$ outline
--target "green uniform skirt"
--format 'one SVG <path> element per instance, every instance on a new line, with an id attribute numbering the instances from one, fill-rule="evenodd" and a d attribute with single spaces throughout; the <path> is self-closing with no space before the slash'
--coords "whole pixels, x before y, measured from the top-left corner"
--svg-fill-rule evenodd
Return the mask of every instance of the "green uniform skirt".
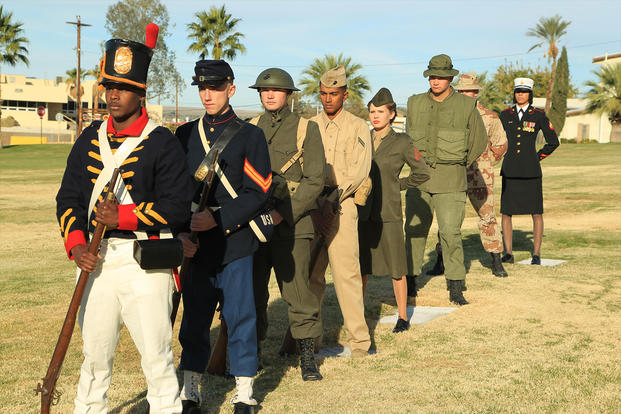
<path id="1" fill-rule="evenodd" d="M 406 274 L 406 265 L 405 246 L 402 221 L 389 222 L 359 221 L 359 228 L 360 260 L 362 274 L 370 274 L 380 276 L 390 275 L 393 279 L 399 279 Z"/>

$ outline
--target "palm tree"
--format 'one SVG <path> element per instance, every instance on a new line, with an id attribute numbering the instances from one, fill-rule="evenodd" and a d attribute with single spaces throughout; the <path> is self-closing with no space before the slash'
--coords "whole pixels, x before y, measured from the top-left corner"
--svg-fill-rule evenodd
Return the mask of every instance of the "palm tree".
<path id="1" fill-rule="evenodd" d="M 530 28 L 525 35 L 540 39 L 542 41 L 530 47 L 529 52 L 538 47 L 543 46 L 546 42 L 548 45 L 548 50 L 544 54 L 544 58 L 547 54 L 548 60 L 552 59 L 551 74 L 551 79 L 546 91 L 546 100 L 545 109 L 546 113 L 549 111 L 551 103 L 551 97 L 555 79 L 555 75 L 557 62 L 557 58 L 559 51 L 557 44 L 560 38 L 566 34 L 566 29 L 572 21 L 563 21 L 560 15 L 556 15 L 550 18 L 542 17 L 534 28 Z"/>
<path id="2" fill-rule="evenodd" d="M 26 46 L 29 42 L 23 35 L 22 23 L 12 21 L 13 16 L 11 12 L 5 13 L 2 5 L 0 5 L 0 65 L 4 63 L 14 66 L 19 62 L 29 65 L 28 54 Z M 0 80 L 0 149 L 2 149 L 1 130 L 1 107 L 2 103 L 1 94 L 1 78 Z"/>
<path id="3" fill-rule="evenodd" d="M 584 84 L 591 89 L 585 94 L 585 98 L 589 101 L 585 109 L 586 113 L 597 113 L 602 114 L 607 113 L 612 127 L 610 137 L 610 142 L 621 142 L 621 64 L 617 64 L 608 66 L 602 66 L 600 71 L 592 71 L 598 77 L 598 81 L 589 81 Z"/>
<path id="4" fill-rule="evenodd" d="M 370 84 L 364 76 L 355 74 L 363 68 L 360 64 L 352 63 L 352 57 L 344 57 L 342 52 L 338 56 L 332 55 L 326 55 L 322 58 L 316 58 L 310 66 L 302 72 L 303 76 L 298 85 L 302 88 L 302 95 L 310 97 L 319 102 L 320 77 L 327 71 L 339 65 L 344 66 L 347 79 L 347 88 L 349 95 L 348 99 L 353 104 L 361 104 L 363 92 L 370 90 Z"/>
<path id="5" fill-rule="evenodd" d="M 65 72 L 67 76 L 65 80 L 65 83 L 67 86 L 69 96 L 75 100 L 77 99 L 76 90 L 77 77 L 76 75 L 77 71 L 76 67 Z M 85 79 L 88 74 L 86 70 L 82 69 L 80 71 L 81 76 L 80 77 L 81 80 Z M 81 87 L 80 96 L 84 93 L 82 85 Z"/>
<path id="6" fill-rule="evenodd" d="M 232 60 L 237 56 L 238 52 L 242 54 L 246 52 L 246 47 L 240 42 L 244 36 L 241 32 L 233 32 L 236 25 L 242 20 L 238 18 L 232 18 L 231 14 L 226 13 L 224 4 L 220 9 L 212 5 L 208 13 L 204 11 L 195 13 L 198 22 L 187 24 L 187 28 L 190 33 L 187 38 L 194 41 L 188 48 L 188 52 L 195 52 L 199 54 L 200 59 L 204 59 L 210 55 L 215 59 L 220 59 L 224 57 Z M 212 46 L 211 54 L 209 49 Z"/>
<path id="7" fill-rule="evenodd" d="M 86 76 L 93 77 L 97 81 L 93 84 L 92 91 L 92 119 L 95 119 L 95 114 L 99 107 L 100 94 L 101 90 L 100 86 L 98 82 L 101 72 L 99 65 L 95 65 L 93 69 L 87 71 Z"/>

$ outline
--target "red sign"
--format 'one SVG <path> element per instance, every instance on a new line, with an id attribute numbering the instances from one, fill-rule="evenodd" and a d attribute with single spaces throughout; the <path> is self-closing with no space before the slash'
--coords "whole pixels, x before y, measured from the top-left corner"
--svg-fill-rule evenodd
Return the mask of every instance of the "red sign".
<path id="1" fill-rule="evenodd" d="M 43 106 L 38 106 L 37 109 L 37 113 L 41 118 L 45 115 L 46 111 L 45 107 Z"/>

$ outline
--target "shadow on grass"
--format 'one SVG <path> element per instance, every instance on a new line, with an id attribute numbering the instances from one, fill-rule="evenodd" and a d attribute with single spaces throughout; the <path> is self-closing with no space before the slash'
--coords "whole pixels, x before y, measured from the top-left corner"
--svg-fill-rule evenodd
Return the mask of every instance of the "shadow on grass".
<path id="1" fill-rule="evenodd" d="M 478 261 L 485 268 L 491 269 L 491 256 L 483 248 L 481 242 L 479 233 L 471 233 L 462 239 L 464 255 L 464 262 L 466 273 L 468 273 L 473 261 Z M 532 231 L 513 230 L 513 253 L 522 251 L 532 252 L 533 248 Z M 424 264 L 420 275 L 416 279 L 417 289 L 420 290 L 432 279 L 436 277 L 444 277 L 444 275 L 428 275 L 427 272 L 433 268 L 437 260 L 437 255 L 434 249 L 427 253 L 427 260 Z"/>

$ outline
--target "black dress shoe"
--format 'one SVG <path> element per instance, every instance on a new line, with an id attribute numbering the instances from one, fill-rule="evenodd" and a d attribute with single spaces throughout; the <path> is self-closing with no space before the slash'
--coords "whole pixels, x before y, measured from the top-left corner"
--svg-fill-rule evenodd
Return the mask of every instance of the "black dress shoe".
<path id="1" fill-rule="evenodd" d="M 532 256 L 531 265 L 541 265 L 541 260 L 540 256 L 536 255 L 534 255 Z"/>
<path id="2" fill-rule="evenodd" d="M 507 277 L 508 275 L 502 264 L 502 259 L 501 261 L 500 253 L 490 253 L 492 258 L 492 267 L 491 265 L 492 272 L 495 276 L 500 277 Z"/>
<path id="3" fill-rule="evenodd" d="M 202 414 L 198 403 L 192 400 L 182 400 L 182 414 Z"/>
<path id="4" fill-rule="evenodd" d="M 513 254 L 508 253 L 504 255 L 501 260 L 504 263 L 508 263 L 513 264 L 514 262 L 514 258 Z"/>
<path id="5" fill-rule="evenodd" d="M 257 406 L 247 404 L 242 402 L 238 402 L 234 404 L 234 414 L 255 414 L 255 407 Z"/>
<path id="6" fill-rule="evenodd" d="M 393 333 L 397 333 L 402 332 L 408 330 L 410 325 L 408 321 L 401 318 L 398 318 L 398 320 L 395 326 L 392 331 Z"/>
<path id="7" fill-rule="evenodd" d="M 443 262 L 443 257 L 441 253 L 437 254 L 437 259 L 435 264 L 433 268 L 426 272 L 427 274 L 428 275 L 435 276 L 444 274 L 445 270 Z"/>

